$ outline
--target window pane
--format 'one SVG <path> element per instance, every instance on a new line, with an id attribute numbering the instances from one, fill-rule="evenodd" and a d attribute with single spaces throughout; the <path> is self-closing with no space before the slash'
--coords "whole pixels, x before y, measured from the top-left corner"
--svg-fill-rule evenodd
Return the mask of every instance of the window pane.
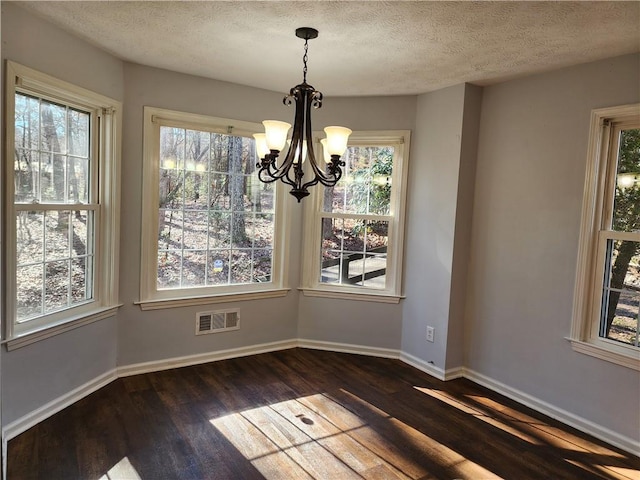
<path id="1" fill-rule="evenodd" d="M 14 182 L 15 188 L 14 197 L 16 203 L 30 203 L 35 199 L 39 199 L 40 164 L 39 159 L 40 157 L 38 153 L 31 150 L 16 148 L 15 154 L 14 173 Z"/>
<path id="2" fill-rule="evenodd" d="M 261 248 L 272 247 L 274 239 L 274 214 L 257 214 L 254 218 L 254 246 Z"/>
<path id="3" fill-rule="evenodd" d="M 45 215 L 45 261 L 70 258 L 70 245 L 69 241 L 70 231 L 70 211 L 59 211 L 61 212 L 48 211 Z"/>
<path id="4" fill-rule="evenodd" d="M 160 197 L 158 251 L 158 288 L 186 288 L 208 286 L 240 284 L 271 280 L 271 255 L 274 227 L 273 202 L 273 186 L 264 187 L 254 174 L 256 162 L 254 140 L 249 138 L 170 127 L 160 127 Z"/>
<path id="5" fill-rule="evenodd" d="M 16 93 L 15 98 L 15 148 L 33 149 L 37 151 L 40 138 L 39 131 L 39 99 Z"/>
<path id="6" fill-rule="evenodd" d="M 607 246 L 606 270 L 604 284 L 600 326 L 600 336 L 606 338 L 633 345 L 638 346 L 638 307 L 640 300 L 640 242 L 609 240 Z"/>
<path id="7" fill-rule="evenodd" d="M 69 260 L 46 262 L 45 265 L 45 313 L 49 313 L 60 309 L 66 307 L 70 304 L 70 281 Z"/>
<path id="8" fill-rule="evenodd" d="M 40 105 L 41 137 L 41 148 L 43 151 L 63 154 L 67 153 L 67 122 L 66 107 L 42 100 Z"/>
<path id="9" fill-rule="evenodd" d="M 215 248 L 230 247 L 231 222 L 231 214 L 217 211 L 211 211 L 209 214 L 209 227 L 210 231 L 209 238 L 209 248 Z"/>
<path id="10" fill-rule="evenodd" d="M 89 242 L 88 231 L 92 230 L 93 226 L 93 216 L 92 212 L 84 210 L 85 211 L 76 211 L 72 212 L 72 256 L 78 257 L 88 255 L 93 255 L 94 251 L 93 244 Z"/>
<path id="11" fill-rule="evenodd" d="M 66 168 L 66 156 L 60 154 L 48 153 L 41 153 L 40 158 L 40 201 L 47 202 L 61 203 L 65 202 L 65 195 L 67 175 Z"/>
<path id="12" fill-rule="evenodd" d="M 384 289 L 386 285 L 386 271 L 387 265 L 386 246 L 385 248 L 385 253 L 374 255 L 367 255 L 363 262 L 364 278 L 362 285 L 369 288 L 373 288 Z"/>
<path id="13" fill-rule="evenodd" d="M 232 220 L 231 225 L 231 239 L 233 248 L 237 248 L 250 247 L 253 236 L 253 227 L 252 216 L 251 214 L 233 213 L 231 217 Z"/>
<path id="14" fill-rule="evenodd" d="M 87 158 L 69 157 L 68 179 L 69 191 L 69 196 L 68 201 L 71 203 L 89 203 L 89 188 L 90 184 L 89 177 L 89 162 Z"/>
<path id="15" fill-rule="evenodd" d="M 206 266 L 207 254 L 206 250 L 201 250 L 197 251 L 186 251 L 183 253 L 181 287 L 199 287 L 205 285 L 206 275 Z"/>
<path id="16" fill-rule="evenodd" d="M 158 249 L 178 249 L 182 248 L 183 240 L 183 212 L 179 210 L 159 210 L 159 238 Z"/>
<path id="17" fill-rule="evenodd" d="M 210 252 L 209 255 L 207 277 L 207 285 L 227 285 L 229 282 L 229 261 L 230 251 L 226 249 L 222 250 L 215 250 Z"/>
<path id="18" fill-rule="evenodd" d="M 16 281 L 18 322 L 37 316 L 73 306 L 93 298 L 93 273 L 92 269 L 94 247 L 87 232 L 93 228 L 92 215 L 90 211 L 74 211 L 19 212 L 17 216 L 17 271 Z"/>
<path id="19" fill-rule="evenodd" d="M 272 213 L 274 212 L 274 202 L 275 198 L 274 193 L 274 183 L 262 183 L 255 174 L 248 177 L 248 198 L 253 210 L 257 212 Z"/>
<path id="20" fill-rule="evenodd" d="M 250 250 L 233 250 L 231 257 L 231 284 L 237 284 L 250 283 L 252 278 L 252 259 Z"/>
<path id="21" fill-rule="evenodd" d="M 267 282 L 271 281 L 272 250 L 268 249 L 263 249 L 259 250 L 255 250 L 253 261 L 254 266 L 252 282 Z"/>
<path id="22" fill-rule="evenodd" d="M 157 289 L 163 289 L 176 288 L 180 287 L 181 275 L 181 256 L 180 251 L 165 251 L 158 251 L 158 266 Z"/>
<path id="23" fill-rule="evenodd" d="M 20 322 L 43 314 L 43 264 L 39 264 L 22 267 L 18 267 L 16 273 L 17 298 L 16 321 Z"/>
<path id="24" fill-rule="evenodd" d="M 203 250 L 208 249 L 209 233 L 208 227 L 209 225 L 207 212 L 203 211 L 185 211 L 183 215 L 184 223 L 185 227 L 184 232 L 184 249 Z"/>
<path id="25" fill-rule="evenodd" d="M 614 200 L 612 229 L 616 231 L 623 231 L 627 232 L 640 231 L 640 129 L 622 130 L 620 137 L 617 168 L 617 180 Z"/>
<path id="26" fill-rule="evenodd" d="M 18 266 L 36 263 L 41 264 L 43 260 L 44 252 L 44 212 L 30 212 L 22 211 L 17 213 L 16 218 L 16 260 Z"/>
<path id="27" fill-rule="evenodd" d="M 331 212 L 388 215 L 390 211 L 391 183 L 394 149 L 393 147 L 349 147 L 343 158 L 346 163 L 343 178 L 335 187 L 328 189 L 323 202 L 323 211 Z"/>
<path id="28" fill-rule="evenodd" d="M 83 158 L 89 158 L 89 137 L 90 133 L 89 128 L 90 123 L 89 122 L 90 116 L 85 112 L 81 112 L 70 108 L 68 117 L 69 125 L 69 154 L 72 155 Z"/>
<path id="29" fill-rule="evenodd" d="M 209 208 L 212 209 L 224 211 L 229 211 L 231 208 L 230 197 L 228 192 L 229 188 L 229 175 L 225 174 L 217 173 L 210 175 L 210 184 L 209 193 L 210 197 L 209 202 Z"/>
<path id="30" fill-rule="evenodd" d="M 168 207 L 166 208 L 181 206 L 183 195 L 183 181 L 184 177 L 183 172 L 175 168 L 161 168 L 159 175 L 159 204 L 160 208 Z M 174 160 L 164 162 L 168 165 L 171 165 L 175 160 Z"/>
<path id="31" fill-rule="evenodd" d="M 186 130 L 186 156 L 188 168 L 197 172 L 207 172 L 208 168 L 210 147 L 210 134 L 207 132 L 202 132 L 191 130 Z"/>
<path id="32" fill-rule="evenodd" d="M 91 263 L 89 258 L 83 257 L 72 259 L 71 264 L 72 271 L 71 274 L 71 303 L 80 303 L 92 298 L 92 293 L 90 288 L 90 275 Z"/>
<path id="33" fill-rule="evenodd" d="M 385 279 L 387 264 L 387 245 L 389 224 L 385 221 L 368 221 L 356 219 L 324 218 L 322 222 L 322 253 L 320 281 L 324 283 L 335 283 L 364 286 L 371 288 L 385 288 Z"/>
<path id="34" fill-rule="evenodd" d="M 89 160 L 90 114 L 45 101 L 16 93 L 15 132 L 15 165 L 14 169 L 15 201 L 25 203 L 33 201 L 63 203 L 87 203 L 89 198 Z"/>

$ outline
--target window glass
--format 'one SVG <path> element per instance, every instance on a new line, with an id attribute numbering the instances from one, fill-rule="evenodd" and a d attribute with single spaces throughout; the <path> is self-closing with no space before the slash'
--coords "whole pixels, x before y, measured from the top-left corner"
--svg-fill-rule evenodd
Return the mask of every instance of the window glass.
<path id="1" fill-rule="evenodd" d="M 14 198 L 16 203 L 87 203 L 89 196 L 89 174 L 90 160 L 89 156 L 90 114 L 17 92 L 15 98 L 15 106 L 14 142 L 15 148 L 14 187 Z"/>
<path id="2" fill-rule="evenodd" d="M 612 230 L 624 232 L 635 232 L 640 231 L 640 129 L 627 129 L 620 132 L 617 166 L 616 171 L 616 184 L 613 211 Z"/>
<path id="3" fill-rule="evenodd" d="M 325 212 L 389 215 L 391 192 L 391 179 L 393 172 L 394 147 L 363 147 L 353 146 L 348 148 L 343 158 L 345 164 L 343 178 L 331 189 L 331 202 L 325 200 L 323 207 Z"/>
<path id="4" fill-rule="evenodd" d="M 157 290 L 246 284 L 270 281 L 274 243 L 274 199 L 273 184 L 264 184 L 258 180 L 255 171 L 257 160 L 253 138 L 174 127 L 160 126 L 158 238 Z"/>
<path id="5" fill-rule="evenodd" d="M 68 209 L 70 205 L 90 202 L 90 114 L 64 105 L 16 92 L 14 133 L 15 145 L 14 179 L 16 268 L 15 273 L 16 308 L 15 321 L 20 323 L 85 303 L 93 298 L 93 269 L 94 255 L 93 210 L 84 208 Z M 31 209 L 25 205 L 45 204 Z"/>
<path id="6" fill-rule="evenodd" d="M 605 338 L 638 347 L 638 305 L 640 301 L 640 241 L 620 240 L 609 238 L 607 242 L 605 252 L 605 274 L 603 282 L 599 336 Z M 640 232 L 640 129 L 621 129 L 618 135 L 616 162 L 615 191 L 612 212 L 611 231 L 616 232 Z"/>
<path id="7" fill-rule="evenodd" d="M 407 160 L 410 131 L 392 131 L 388 132 L 354 132 L 349 139 L 349 145 L 342 159 L 345 163 L 342 177 L 334 187 L 324 188 L 315 193 L 307 213 L 315 219 L 305 229 L 305 249 L 316 249 L 309 260 L 303 264 L 305 292 L 317 296 L 348 295 L 355 294 L 358 299 L 388 302 L 397 302 L 401 296 L 403 211 L 404 201 L 402 185 L 406 180 L 405 168 Z"/>

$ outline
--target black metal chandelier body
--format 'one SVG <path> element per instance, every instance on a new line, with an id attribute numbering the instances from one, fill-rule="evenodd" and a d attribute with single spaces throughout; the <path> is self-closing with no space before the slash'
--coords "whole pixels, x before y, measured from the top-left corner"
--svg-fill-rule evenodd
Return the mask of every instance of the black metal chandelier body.
<path id="1" fill-rule="evenodd" d="M 303 82 L 291 89 L 289 95 L 284 97 L 283 102 L 287 107 L 295 103 L 295 115 L 292 133 L 288 150 L 279 163 L 280 153 L 286 144 L 279 148 L 270 141 L 269 124 L 280 124 L 279 128 L 285 128 L 284 136 L 291 126 L 284 122 L 264 121 L 266 133 L 254 135 L 257 142 L 266 142 L 266 145 L 258 146 L 258 151 L 262 158 L 258 164 L 258 177 L 262 182 L 269 183 L 280 179 L 292 187 L 290 192 L 299 202 L 310 193 L 307 188 L 319 183 L 328 187 L 334 186 L 342 176 L 342 167 L 346 164 L 340 158 L 346 148 L 346 142 L 351 130 L 341 127 L 326 127 L 327 143 L 323 142 L 325 165 L 319 166 L 313 147 L 313 137 L 311 121 L 311 108 L 321 108 L 324 95 L 306 82 L 308 40 L 318 37 L 318 31 L 308 26 L 296 29 L 296 36 L 305 40 L 303 62 Z M 313 177 L 307 181 L 304 180 L 305 173 L 303 166 L 305 159 L 309 162 Z M 337 140 L 340 146 L 335 147 L 335 133 L 345 137 Z M 331 135 L 334 135 L 334 146 L 329 145 Z M 281 131 L 280 139 L 285 138 Z"/>

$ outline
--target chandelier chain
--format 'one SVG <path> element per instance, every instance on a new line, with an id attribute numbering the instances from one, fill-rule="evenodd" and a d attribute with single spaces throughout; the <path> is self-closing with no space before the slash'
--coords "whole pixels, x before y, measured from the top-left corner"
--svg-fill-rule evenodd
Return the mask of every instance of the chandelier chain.
<path id="1" fill-rule="evenodd" d="M 309 39 L 305 38 L 304 50 L 303 61 L 304 66 L 303 69 L 303 82 L 306 83 L 307 74 L 307 70 L 308 50 L 308 40 Z"/>

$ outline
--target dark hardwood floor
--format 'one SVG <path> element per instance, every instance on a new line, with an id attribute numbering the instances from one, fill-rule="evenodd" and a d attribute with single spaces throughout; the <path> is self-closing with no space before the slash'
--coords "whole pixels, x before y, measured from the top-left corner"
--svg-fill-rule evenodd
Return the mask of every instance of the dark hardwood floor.
<path id="1" fill-rule="evenodd" d="M 472 479 L 640 479 L 640 459 L 544 416 L 464 379 L 443 383 L 399 361 L 322 351 L 295 349 L 177 369 L 121 378 L 55 415 L 8 442 L 8 480 L 137 479 L 147 480 L 262 479 Z"/>

